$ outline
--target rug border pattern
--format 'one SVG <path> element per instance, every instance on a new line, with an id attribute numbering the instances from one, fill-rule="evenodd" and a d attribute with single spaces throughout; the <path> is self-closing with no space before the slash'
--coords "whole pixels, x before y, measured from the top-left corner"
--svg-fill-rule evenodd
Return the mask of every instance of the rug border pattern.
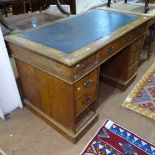
<path id="1" fill-rule="evenodd" d="M 110 122 L 111 125 L 115 125 L 124 130 L 127 130 L 125 131 L 137 137 L 143 141 L 153 146 L 154 148 L 155 146 L 155 145 L 144 138 L 143 138 L 134 132 L 133 132 L 126 128 L 121 126 L 121 125 L 118 124 L 108 119 L 105 121 L 104 122 L 101 126 L 89 141 L 85 146 L 79 155 L 83 155 L 84 151 L 86 150 L 89 145 L 91 145 L 91 144 L 96 136 L 99 132 L 101 129 L 102 128 L 104 127 L 112 132 L 107 125 L 107 128 L 106 125 L 107 124 Z M 119 152 L 121 151 L 117 150 L 117 148 L 114 148 Z M 132 144 L 133 145 L 136 147 L 137 147 L 136 145 Z M 142 149 L 138 147 L 140 150 L 142 150 Z M 124 139 L 123 136 L 122 138 Z M 147 154 L 146 151 L 145 153 Z M 113 134 L 115 134 L 114 132 Z"/>
<path id="2" fill-rule="evenodd" d="M 136 85 L 127 97 L 123 103 L 122 106 L 128 109 L 136 112 L 142 115 L 150 118 L 154 120 L 155 120 L 155 113 L 151 112 L 148 110 L 134 104 L 134 102 L 133 102 L 135 98 L 136 98 L 138 94 L 144 86 L 152 76 L 155 72 L 155 62 L 148 70 L 142 78 Z"/>

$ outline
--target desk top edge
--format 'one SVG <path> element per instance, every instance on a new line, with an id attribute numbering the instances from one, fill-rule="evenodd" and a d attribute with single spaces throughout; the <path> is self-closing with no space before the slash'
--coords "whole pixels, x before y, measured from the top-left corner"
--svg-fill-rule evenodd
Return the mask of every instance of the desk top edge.
<path id="1" fill-rule="evenodd" d="M 38 54 L 49 58 L 57 61 L 63 64 L 68 66 L 72 66 L 89 56 L 91 55 L 101 48 L 105 46 L 109 43 L 117 39 L 123 35 L 149 20 L 149 18 L 145 17 L 139 17 L 136 21 L 132 22 L 128 25 L 123 26 L 123 27 L 109 35 L 98 40 L 93 43 L 89 44 L 86 46 L 70 54 L 67 54 L 61 51 L 47 47 L 48 46 L 42 46 L 42 45 L 37 43 L 20 37 L 16 35 L 9 35 L 5 37 L 5 40 L 8 42 L 15 44 L 24 48 L 32 51 Z M 90 48 L 93 46 L 94 48 L 92 51 Z M 40 47 L 38 48 L 33 48 L 35 47 Z M 98 47 L 95 46 L 98 45 Z M 89 52 L 88 49 L 90 49 Z M 64 18 L 63 20 L 65 20 Z"/>

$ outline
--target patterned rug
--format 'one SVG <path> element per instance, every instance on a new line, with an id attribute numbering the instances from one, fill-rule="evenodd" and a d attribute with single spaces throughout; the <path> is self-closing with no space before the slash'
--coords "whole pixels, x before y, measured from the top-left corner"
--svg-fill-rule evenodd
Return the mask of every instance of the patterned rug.
<path id="1" fill-rule="evenodd" d="M 84 150 L 81 154 L 82 155 L 155 155 L 155 146 L 149 143 L 145 140 L 141 138 L 129 131 L 121 127 L 113 122 L 109 120 L 99 129 L 99 130 L 92 140 L 90 141 Z"/>
<path id="2" fill-rule="evenodd" d="M 124 107 L 136 112 L 152 119 L 155 120 L 155 62 L 149 69 L 139 82 L 137 84 L 131 92 L 127 97 L 122 105 Z"/>

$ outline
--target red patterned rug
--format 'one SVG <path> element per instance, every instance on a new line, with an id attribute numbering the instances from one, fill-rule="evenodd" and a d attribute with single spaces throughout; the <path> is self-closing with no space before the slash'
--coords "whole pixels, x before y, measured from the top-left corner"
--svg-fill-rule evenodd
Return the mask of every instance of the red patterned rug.
<path id="1" fill-rule="evenodd" d="M 149 69 L 139 82 L 136 85 L 129 95 L 127 97 L 122 105 L 124 107 L 131 110 L 143 115 L 152 119 L 155 120 L 155 62 Z"/>
<path id="2" fill-rule="evenodd" d="M 85 151 L 82 151 L 81 155 L 155 155 L 155 146 L 143 139 L 139 137 L 133 133 L 127 130 L 120 126 L 109 120 L 105 122 L 105 123 L 99 130 L 92 140 L 90 141 L 84 150 Z"/>

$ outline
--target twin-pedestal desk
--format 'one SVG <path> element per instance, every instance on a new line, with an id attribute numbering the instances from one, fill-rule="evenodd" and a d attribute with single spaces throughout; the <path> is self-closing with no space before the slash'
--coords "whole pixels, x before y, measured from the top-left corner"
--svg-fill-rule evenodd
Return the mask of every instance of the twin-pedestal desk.
<path id="1" fill-rule="evenodd" d="M 37 114 L 50 125 L 74 143 L 90 128 L 97 119 L 95 102 L 97 97 L 97 92 L 99 81 L 99 74 L 104 79 L 124 89 L 132 82 L 136 75 L 139 62 L 139 57 L 140 53 L 146 33 L 148 17 L 140 17 L 126 14 L 100 10 L 94 10 L 89 12 L 79 15 L 64 19 L 35 28 L 18 34 L 10 35 L 5 38 L 11 52 L 15 59 L 24 96 L 24 102 L 28 108 Z"/>

